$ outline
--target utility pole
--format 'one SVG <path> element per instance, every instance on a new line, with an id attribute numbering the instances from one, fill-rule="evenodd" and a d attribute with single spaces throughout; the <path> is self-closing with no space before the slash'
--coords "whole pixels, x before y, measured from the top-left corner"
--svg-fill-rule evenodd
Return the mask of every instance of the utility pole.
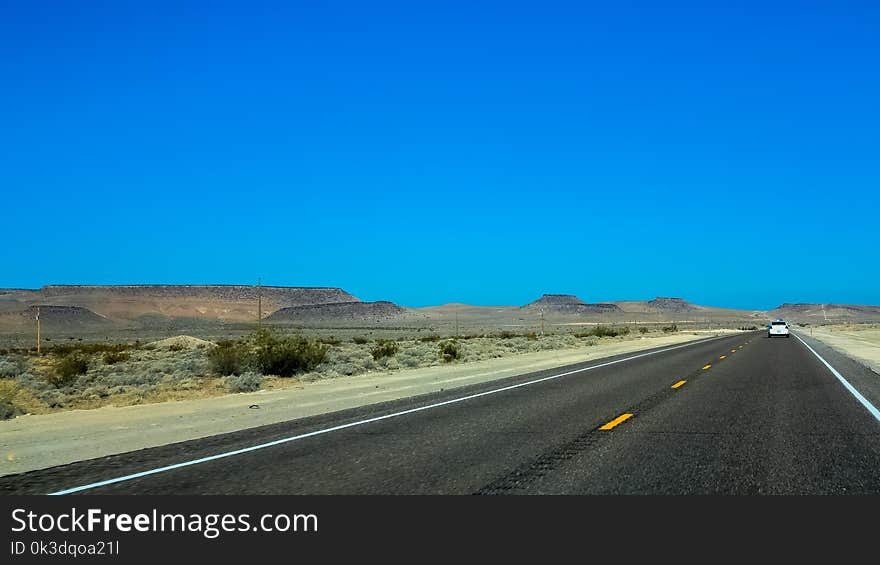
<path id="1" fill-rule="evenodd" d="M 38 357 L 41 353 L 41 337 L 40 314 L 40 310 L 37 306 L 36 313 L 37 339 L 37 351 Z"/>
<path id="2" fill-rule="evenodd" d="M 455 336 L 459 336 L 459 332 L 458 311 L 458 305 L 456 305 L 455 308 Z"/>
<path id="3" fill-rule="evenodd" d="M 261 288 L 261 279 L 262 278 L 258 277 L 258 328 L 261 328 L 262 314 Z"/>
<path id="4" fill-rule="evenodd" d="M 542 307 L 541 312 L 541 336 L 544 336 L 544 310 Z"/>

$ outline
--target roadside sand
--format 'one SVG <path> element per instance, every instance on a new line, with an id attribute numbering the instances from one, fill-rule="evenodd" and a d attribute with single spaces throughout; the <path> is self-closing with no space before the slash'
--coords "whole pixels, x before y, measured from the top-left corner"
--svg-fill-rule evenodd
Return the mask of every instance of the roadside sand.
<path id="1" fill-rule="evenodd" d="M 876 327 L 842 326 L 827 326 L 829 327 L 803 328 L 798 331 L 805 335 L 810 335 L 836 350 L 866 365 L 875 372 L 880 373 L 880 328 Z"/>
<path id="2" fill-rule="evenodd" d="M 538 352 L 461 364 L 428 367 L 315 381 L 290 388 L 176 402 L 70 411 L 39 415 L 26 415 L 0 423 L 0 476 L 17 473 L 275 423 L 426 393 L 449 389 L 614 355 L 700 339 L 733 330 L 716 330 L 636 339 L 581 348 Z M 250 409 L 255 403 L 260 409 Z"/>

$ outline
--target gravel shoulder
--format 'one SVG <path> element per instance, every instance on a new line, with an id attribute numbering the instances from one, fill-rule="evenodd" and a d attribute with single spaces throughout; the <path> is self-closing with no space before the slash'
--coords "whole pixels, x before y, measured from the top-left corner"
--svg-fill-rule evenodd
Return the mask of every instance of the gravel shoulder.
<path id="1" fill-rule="evenodd" d="M 487 360 L 336 378 L 304 383 L 288 388 L 192 400 L 22 416 L 0 423 L 0 476 L 56 466 L 73 462 L 194 439 L 427 393 L 485 382 L 525 373 L 647 349 L 692 341 L 732 330 L 714 330 L 635 339 L 580 348 L 543 351 Z"/>

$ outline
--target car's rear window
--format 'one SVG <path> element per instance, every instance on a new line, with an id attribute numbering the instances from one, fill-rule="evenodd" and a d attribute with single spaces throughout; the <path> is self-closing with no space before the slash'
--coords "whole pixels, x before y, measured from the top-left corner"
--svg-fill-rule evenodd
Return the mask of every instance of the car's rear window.
<path id="1" fill-rule="evenodd" d="M 772 325 L 781 325 L 783 326 L 787 324 L 784 322 L 772 322 Z"/>

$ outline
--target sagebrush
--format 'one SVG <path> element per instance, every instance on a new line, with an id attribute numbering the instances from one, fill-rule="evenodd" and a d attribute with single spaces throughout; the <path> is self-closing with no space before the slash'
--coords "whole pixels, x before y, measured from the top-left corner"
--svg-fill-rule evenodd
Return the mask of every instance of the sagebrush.
<path id="1" fill-rule="evenodd" d="M 399 350 L 399 346 L 396 341 L 380 339 L 376 343 L 372 349 L 371 353 L 374 360 L 379 360 L 386 357 L 393 357 Z"/>

